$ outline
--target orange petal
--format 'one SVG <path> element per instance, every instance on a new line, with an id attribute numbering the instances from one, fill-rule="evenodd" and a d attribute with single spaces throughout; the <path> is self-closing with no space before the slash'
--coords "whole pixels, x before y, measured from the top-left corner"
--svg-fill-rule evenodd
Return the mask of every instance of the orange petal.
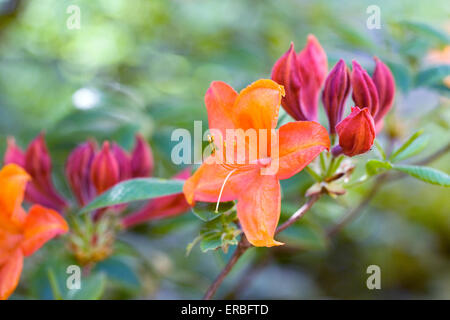
<path id="1" fill-rule="evenodd" d="M 1 188 L 0 197 L 0 215 L 2 215 L 4 219 L 8 219 L 12 222 L 18 225 L 22 223 L 25 217 L 21 204 L 23 200 L 26 184 L 31 178 L 22 168 L 14 164 L 8 164 L 0 170 L 0 184 Z"/>
<path id="2" fill-rule="evenodd" d="M 283 87 L 271 80 L 263 79 L 253 83 L 241 91 L 237 99 L 233 108 L 235 119 L 235 126 L 244 130 L 251 128 L 256 129 L 265 129 L 269 130 L 276 127 L 278 118 L 278 114 L 282 96 L 285 94 Z"/>
<path id="3" fill-rule="evenodd" d="M 211 156 L 200 167 L 184 184 L 183 191 L 188 202 L 191 206 L 195 201 L 216 202 L 218 201 L 222 186 L 224 185 L 223 191 L 220 200 L 221 202 L 235 200 L 246 187 L 259 170 L 256 166 L 254 170 L 242 171 L 236 171 L 231 173 L 233 169 L 227 169 L 219 164 L 208 164 L 211 160 Z"/>
<path id="4" fill-rule="evenodd" d="M 9 258 L 4 264 L 0 265 L 0 300 L 6 300 L 13 292 L 16 288 L 18 284 L 22 270 L 23 266 L 23 255 L 20 249 L 16 249 L 13 253 Z"/>
<path id="5" fill-rule="evenodd" d="M 238 94 L 232 87 L 225 83 L 220 81 L 213 81 L 211 84 L 205 95 L 205 102 L 208 114 L 209 128 L 212 129 L 217 129 L 221 131 L 224 140 L 226 136 L 226 129 L 230 129 L 234 128 L 232 113 L 234 104 Z"/>
<path id="6" fill-rule="evenodd" d="M 24 240 L 22 244 L 22 249 L 25 256 L 28 256 L 32 254 L 41 247 L 48 241 L 57 235 L 65 233 L 69 230 L 67 223 L 56 211 L 45 208 L 39 205 L 34 205 L 30 210 L 24 225 Z"/>
<path id="7" fill-rule="evenodd" d="M 327 131 L 323 126 L 316 122 L 310 121 L 299 121 L 287 123 L 279 128 L 279 162 L 278 179 L 287 179 L 300 171 L 306 166 L 325 149 L 329 149 L 330 145 L 330 139 Z"/>
<path id="8" fill-rule="evenodd" d="M 14 232 L 9 232 L 9 230 L 3 228 L 2 220 L 0 222 L 0 266 L 8 260 L 13 252 L 20 247 L 23 237 L 22 233 Z"/>
<path id="9" fill-rule="evenodd" d="M 240 223 L 248 240 L 252 245 L 260 247 L 264 246 L 268 247 L 281 245 L 284 244 L 274 240 L 274 236 L 280 215 L 281 204 L 280 185 L 278 180 L 275 176 L 263 175 L 259 175 L 242 193 L 238 200 L 237 207 L 237 212 Z"/>

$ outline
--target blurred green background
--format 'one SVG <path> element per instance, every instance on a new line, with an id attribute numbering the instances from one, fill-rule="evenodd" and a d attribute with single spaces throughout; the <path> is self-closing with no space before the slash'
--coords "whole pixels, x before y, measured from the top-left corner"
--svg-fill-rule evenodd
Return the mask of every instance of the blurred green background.
<path id="1" fill-rule="evenodd" d="M 155 155 L 155 177 L 169 177 L 181 169 L 170 162 L 171 130 L 182 127 L 193 130 L 193 120 L 203 120 L 207 124 L 203 96 L 211 81 L 222 80 L 239 89 L 260 78 L 268 78 L 273 64 L 288 48 L 291 41 L 295 42 L 297 51 L 302 48 L 309 33 L 316 35 L 327 53 L 330 69 L 341 56 L 348 62 L 356 58 L 368 71 L 373 69 L 372 55 L 378 56 L 391 67 L 397 82 L 396 103 L 390 117 L 401 127 L 399 143 L 421 127 L 431 138 L 423 158 L 450 142 L 449 88 L 441 81 L 450 74 L 446 67 L 433 74 L 433 67 L 449 64 L 449 57 L 429 53 L 449 47 L 450 21 L 450 4 L 447 0 L 409 1 L 360 1 L 180 0 L 176 1 L 160 0 L 0 0 L 0 156 L 4 153 L 6 137 L 12 135 L 23 148 L 39 132 L 44 131 L 53 159 L 55 182 L 65 195 L 69 193 L 63 174 L 65 159 L 74 146 L 88 138 L 117 140 L 124 148 L 131 148 L 135 132 L 140 132 L 149 140 Z M 385 185 L 358 219 L 329 243 L 323 237 L 323 229 L 336 221 L 366 193 L 371 183 L 353 190 L 336 201 L 329 198 L 322 200 L 292 234 L 293 247 L 276 249 L 254 249 L 243 258 L 218 293 L 218 297 L 291 299 L 330 298 L 450 298 L 450 199 L 448 190 L 409 178 Z M 122 235 L 116 255 L 98 267 L 114 281 L 107 283 L 104 298 L 144 298 L 159 299 L 200 298 L 211 281 L 224 265 L 228 256 L 219 251 L 202 253 L 197 246 L 187 258 L 186 247 L 198 233 L 201 223 L 191 212 L 180 217 L 148 223 Z M 48 245 L 27 268 L 20 286 L 15 297 L 36 298 L 52 298 L 43 264 L 61 263 L 62 258 L 43 259 L 48 252 L 64 252 L 60 242 Z M 287 216 L 301 205 L 303 192 L 311 180 L 303 173 L 283 183 L 283 215 Z M 380 265 L 382 274 L 382 290 L 368 290 L 366 269 L 370 264 Z M 366 26 L 368 5 L 378 5 L 381 11 L 381 29 L 369 30 Z M 81 15 L 81 29 L 67 29 L 68 9 L 70 5 L 79 6 Z M 429 165 L 450 172 L 448 154 Z"/>

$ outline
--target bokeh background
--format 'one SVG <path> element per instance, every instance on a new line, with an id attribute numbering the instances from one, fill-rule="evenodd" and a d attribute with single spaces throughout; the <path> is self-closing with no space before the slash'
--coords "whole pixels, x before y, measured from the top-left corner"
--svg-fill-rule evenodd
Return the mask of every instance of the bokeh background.
<path id="1" fill-rule="evenodd" d="M 222 80 L 239 89 L 260 78 L 268 78 L 273 64 L 288 48 L 291 41 L 301 50 L 309 33 L 315 34 L 327 52 L 330 68 L 341 56 L 349 63 L 356 58 L 368 71 L 373 69 L 372 55 L 378 56 L 391 67 L 397 82 L 396 102 L 389 119 L 398 132 L 399 143 L 421 127 L 429 137 L 427 149 L 416 160 L 431 154 L 449 142 L 449 66 L 450 4 L 447 0 L 409 1 L 363 1 L 169 0 L 0 0 L 0 156 L 4 153 L 7 136 L 13 136 L 22 147 L 43 130 L 53 159 L 55 183 L 65 196 L 70 196 L 63 174 L 65 159 L 72 148 L 89 137 L 113 140 L 130 149 L 136 132 L 143 134 L 151 144 L 155 157 L 155 177 L 169 177 L 181 169 L 170 162 L 171 132 L 178 127 L 193 130 L 193 120 L 202 120 L 207 127 L 203 96 L 211 81 Z M 450 195 L 448 189 L 432 186 L 411 178 L 405 178 L 384 185 L 359 218 L 331 241 L 323 237 L 324 229 L 357 204 L 371 186 L 370 182 L 353 190 L 337 200 L 327 198 L 321 201 L 289 235 L 290 247 L 277 249 L 253 249 L 243 257 L 218 293 L 218 297 L 289 299 L 336 298 L 354 299 L 409 298 L 450 299 Z M 114 255 L 96 268 L 109 278 L 100 296 L 104 298 L 140 298 L 161 299 L 200 298 L 229 257 L 219 250 L 202 253 L 198 246 L 186 257 L 186 247 L 196 236 L 202 224 L 191 212 L 179 217 L 147 223 L 121 235 Z M 28 263 L 15 298 L 52 298 L 47 266 L 66 266 L 64 242 L 52 242 Z M 287 216 L 302 204 L 304 191 L 311 181 L 305 173 L 283 183 L 283 217 Z M 373 264 L 380 266 L 382 274 L 382 290 L 368 290 L 366 268 Z M 366 26 L 368 5 L 378 5 L 381 10 L 381 29 L 369 30 Z M 81 11 L 81 29 L 71 29 L 66 26 L 70 14 L 65 10 L 71 5 L 78 5 Z M 449 173 L 450 156 L 447 154 L 429 165 Z M 442 66 L 439 74 L 427 72 L 437 65 Z M 357 158 L 362 165 L 366 156 Z M 55 272 L 62 279 L 66 274 Z"/>

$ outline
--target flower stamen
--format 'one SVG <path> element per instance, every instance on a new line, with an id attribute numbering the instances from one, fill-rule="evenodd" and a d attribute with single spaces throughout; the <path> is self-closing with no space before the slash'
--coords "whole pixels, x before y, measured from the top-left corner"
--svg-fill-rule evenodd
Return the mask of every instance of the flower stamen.
<path id="1" fill-rule="evenodd" d="M 221 197 L 226 183 L 230 177 L 234 172 L 238 170 L 236 167 L 235 169 L 229 172 L 224 180 L 223 184 L 222 184 L 221 188 L 217 202 L 216 209 L 215 208 L 215 213 L 218 213 L 219 206 Z"/>

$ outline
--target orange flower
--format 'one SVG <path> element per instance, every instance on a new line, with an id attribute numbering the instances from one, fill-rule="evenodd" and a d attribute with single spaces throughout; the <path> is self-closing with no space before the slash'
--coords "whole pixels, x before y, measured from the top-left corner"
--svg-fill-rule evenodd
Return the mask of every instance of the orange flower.
<path id="1" fill-rule="evenodd" d="M 3 300 L 8 298 L 17 287 L 22 269 L 23 263 L 23 258 L 31 255 L 41 247 L 49 240 L 58 235 L 68 231 L 68 226 L 64 219 L 55 211 L 43 207 L 39 205 L 32 206 L 27 215 L 25 211 L 21 206 L 26 185 L 31 178 L 22 168 L 14 164 L 9 164 L 0 170 L 0 299 Z"/>
<path id="2" fill-rule="evenodd" d="M 275 142 L 278 152 L 274 153 L 272 147 L 263 155 L 259 154 L 257 159 L 253 158 L 244 164 L 238 164 L 221 163 L 219 156 L 229 149 L 228 140 L 224 144 L 219 143 L 218 149 L 208 157 L 192 177 L 187 180 L 184 186 L 184 193 L 189 204 L 199 201 L 213 202 L 237 200 L 237 210 L 239 221 L 248 240 L 255 246 L 273 246 L 283 244 L 274 240 L 274 236 L 280 215 L 281 197 L 279 180 L 289 178 L 300 171 L 325 149 L 329 149 L 330 141 L 326 129 L 318 123 L 311 121 L 298 121 L 285 124 L 275 131 L 279 141 Z M 284 92 L 283 87 L 271 80 L 258 80 L 237 94 L 228 84 L 221 82 L 213 82 L 206 94 L 205 100 L 209 121 L 209 127 L 225 136 L 227 131 L 239 129 L 246 130 L 250 129 L 271 131 L 276 128 L 280 103 Z M 245 154 L 251 154 L 250 149 L 263 145 L 259 137 L 258 141 L 251 143 L 245 143 Z M 271 166 L 272 162 L 277 162 L 278 168 L 275 173 L 262 170 Z M 214 143 L 217 138 L 214 134 Z"/>

